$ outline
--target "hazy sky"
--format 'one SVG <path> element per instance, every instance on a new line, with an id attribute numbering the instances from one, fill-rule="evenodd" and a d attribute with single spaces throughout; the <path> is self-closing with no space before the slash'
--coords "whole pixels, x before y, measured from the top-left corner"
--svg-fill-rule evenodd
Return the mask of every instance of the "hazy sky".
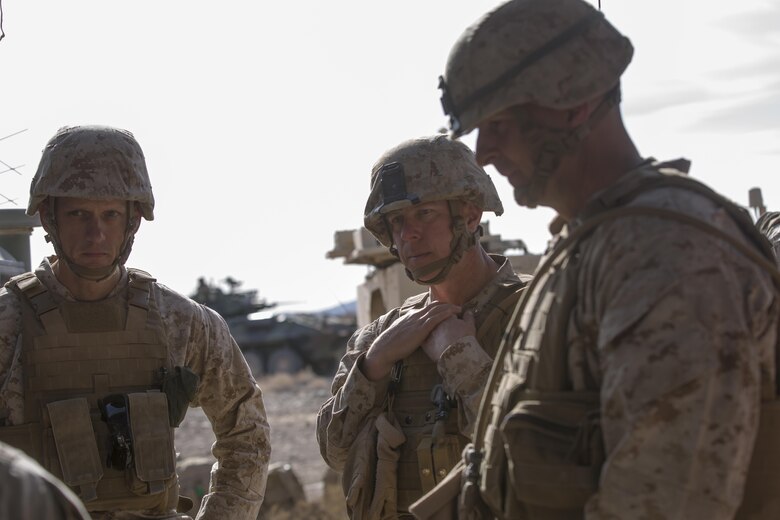
<path id="1" fill-rule="evenodd" d="M 8 172 L 0 175 L 0 192 L 26 207 L 28 188 L 44 145 L 60 126 L 72 124 L 107 124 L 132 130 L 145 151 L 157 203 L 155 222 L 143 222 L 129 265 L 143 268 L 177 291 L 191 293 L 200 275 L 216 280 L 231 275 L 270 299 L 302 302 L 314 309 L 352 300 L 366 269 L 325 259 L 335 231 L 360 226 L 371 166 L 384 150 L 408 138 L 434 133 L 447 122 L 440 108 L 436 86 L 450 48 L 464 28 L 497 3 L 483 0 L 447 0 L 238 2 L 78 0 L 3 0 L 5 40 L 0 41 L 0 137 L 28 128 L 26 132 L 0 142 L 0 160 L 20 168 L 21 176 Z M 635 56 L 623 79 L 623 111 L 629 130 L 643 155 L 666 159 L 684 156 L 694 161 L 691 174 L 744 205 L 749 187 L 762 186 L 767 206 L 780 210 L 780 3 L 770 0 L 601 0 L 606 16 L 635 43 Z M 489 168 L 507 209 L 503 217 L 489 219 L 492 231 L 508 238 L 523 238 L 534 253 L 543 250 L 552 211 L 518 209 L 505 179 Z M 34 263 L 51 249 L 36 231 L 32 249 Z M 473 147 L 474 133 L 463 140 Z"/>

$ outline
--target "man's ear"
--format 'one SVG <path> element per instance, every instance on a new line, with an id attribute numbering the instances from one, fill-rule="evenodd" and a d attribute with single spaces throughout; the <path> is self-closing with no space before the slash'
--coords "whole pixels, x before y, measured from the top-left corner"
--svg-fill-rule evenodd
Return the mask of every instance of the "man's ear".
<path id="1" fill-rule="evenodd" d="M 134 220 L 134 228 L 131 233 L 136 234 L 139 229 L 141 224 L 142 216 L 142 212 L 138 203 L 137 202 L 132 205 L 133 216 L 132 217 Z"/>
<path id="2" fill-rule="evenodd" d="M 598 104 L 596 101 L 589 101 L 567 110 L 567 122 L 570 128 L 575 128 L 585 123 L 589 118 L 591 114 Z"/>
<path id="3" fill-rule="evenodd" d="M 38 213 L 40 218 L 41 224 L 44 230 L 47 234 L 51 234 L 52 230 L 50 227 L 50 211 L 51 211 L 49 199 L 47 198 L 42 201 L 38 206 Z"/>
<path id="4" fill-rule="evenodd" d="M 482 209 L 477 207 L 476 205 L 470 202 L 464 204 L 463 210 L 463 214 L 466 225 L 469 232 L 475 232 L 478 226 L 480 225 L 483 213 Z"/>

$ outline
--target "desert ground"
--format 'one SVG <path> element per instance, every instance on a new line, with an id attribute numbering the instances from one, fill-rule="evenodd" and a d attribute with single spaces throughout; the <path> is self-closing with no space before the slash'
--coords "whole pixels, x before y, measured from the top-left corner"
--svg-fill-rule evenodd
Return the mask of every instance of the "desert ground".
<path id="1" fill-rule="evenodd" d="M 309 505 L 305 513 L 308 518 L 336 519 L 347 517 L 333 512 L 334 507 L 328 506 L 329 511 L 320 510 L 319 506 L 312 508 L 311 504 L 319 504 L 323 499 L 323 482 L 328 469 L 321 457 L 315 435 L 316 416 L 320 405 L 330 396 L 330 377 L 315 376 L 310 372 L 301 372 L 293 375 L 281 374 L 258 378 L 258 382 L 263 392 L 263 397 L 270 426 L 272 450 L 271 463 L 288 463 L 302 485 Z M 176 447 L 180 469 L 190 461 L 199 461 L 201 468 L 208 468 L 214 461 L 210 451 L 214 438 L 210 423 L 200 408 L 189 409 L 185 419 L 176 432 Z M 289 511 L 265 511 L 263 519 L 297 518 Z M 201 479 L 208 481 L 207 470 L 200 469 Z M 193 495 L 192 490 L 187 490 L 183 482 L 183 493 Z M 201 487 L 196 494 L 203 493 Z"/>

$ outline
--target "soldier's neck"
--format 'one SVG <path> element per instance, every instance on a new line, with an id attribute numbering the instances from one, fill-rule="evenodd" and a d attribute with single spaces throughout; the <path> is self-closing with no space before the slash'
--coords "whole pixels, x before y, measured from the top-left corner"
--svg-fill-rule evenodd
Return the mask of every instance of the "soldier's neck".
<path id="1" fill-rule="evenodd" d="M 121 272 L 118 266 L 113 273 L 105 279 L 98 281 L 89 280 L 77 275 L 70 269 L 66 263 L 57 259 L 52 265 L 52 269 L 58 281 L 64 285 L 77 301 L 94 301 L 101 300 L 108 296 L 120 280 Z"/>
<path id="2" fill-rule="evenodd" d="M 494 277 L 499 267 L 481 247 L 477 245 L 469 249 L 452 269 L 443 282 L 439 284 L 431 286 L 431 298 L 437 301 L 458 305 L 462 305 L 475 297 Z"/>

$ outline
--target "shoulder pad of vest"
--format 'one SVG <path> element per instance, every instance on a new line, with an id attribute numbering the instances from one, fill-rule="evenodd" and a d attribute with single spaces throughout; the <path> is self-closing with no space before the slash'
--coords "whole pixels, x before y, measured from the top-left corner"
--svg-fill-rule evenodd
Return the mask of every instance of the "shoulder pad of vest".
<path id="1" fill-rule="evenodd" d="M 500 285 L 507 288 L 513 288 L 517 290 L 521 289 L 527 285 L 532 281 L 533 277 L 531 274 L 520 273 L 516 273 L 517 279 L 507 280 Z"/>
<path id="2" fill-rule="evenodd" d="M 691 160 L 684 158 L 678 158 L 676 159 L 653 163 L 653 166 L 663 173 L 682 174 L 686 175 L 690 172 Z"/>
<path id="3" fill-rule="evenodd" d="M 421 306 L 422 303 L 426 300 L 428 296 L 428 292 L 423 292 L 423 293 L 407 298 L 404 302 L 400 307 L 401 311 Z"/>
<path id="4" fill-rule="evenodd" d="M 5 287 L 9 289 L 16 288 L 21 291 L 24 292 L 30 289 L 38 286 L 42 286 L 42 284 L 35 274 L 31 272 L 20 274 L 12 277 L 5 283 Z"/>
<path id="5" fill-rule="evenodd" d="M 131 282 L 154 282 L 157 280 L 153 276 L 146 272 L 142 270 L 134 268 L 127 268 L 129 280 Z"/>

